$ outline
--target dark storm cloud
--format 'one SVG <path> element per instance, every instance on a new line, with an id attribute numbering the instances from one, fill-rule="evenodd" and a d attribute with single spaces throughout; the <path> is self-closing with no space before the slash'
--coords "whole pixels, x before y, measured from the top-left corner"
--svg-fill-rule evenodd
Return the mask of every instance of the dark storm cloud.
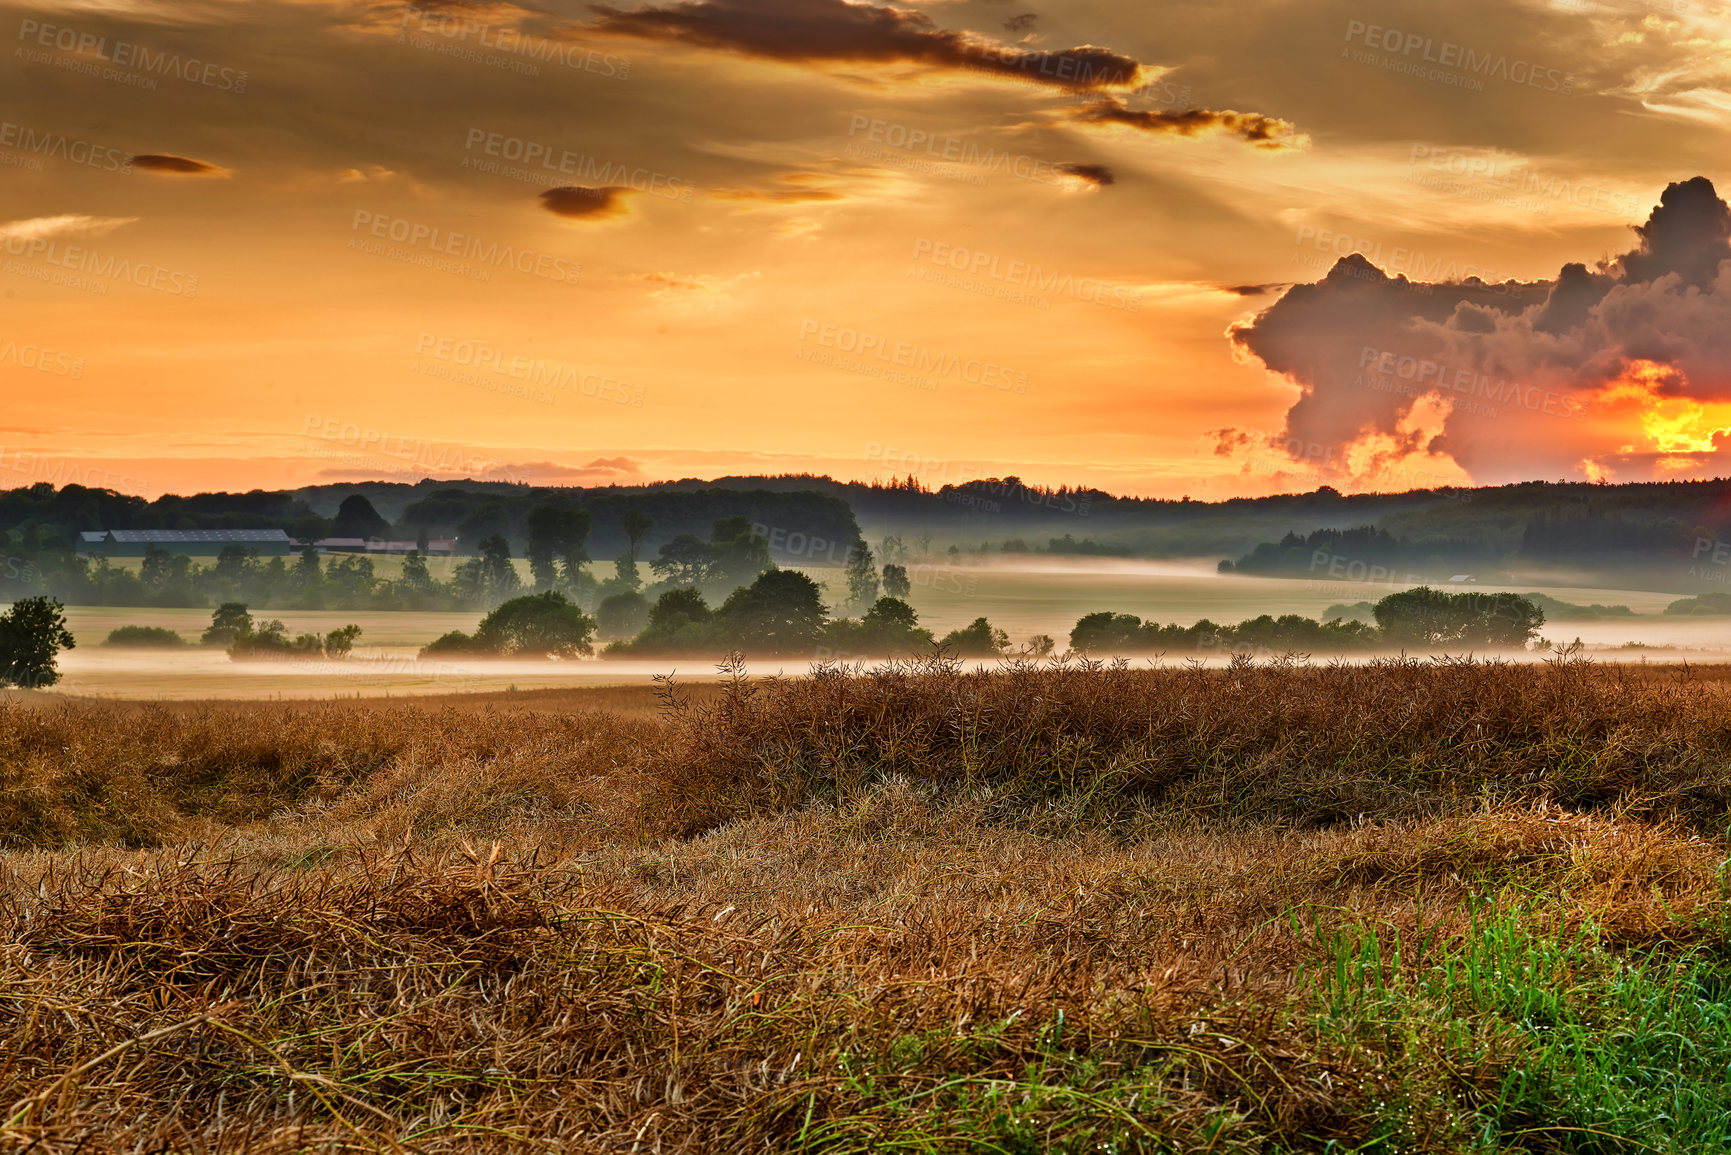
<path id="1" fill-rule="evenodd" d="M 602 31 L 654 40 L 675 41 L 787 62 L 902 63 L 1009 78 L 1070 90 L 1094 91 L 1135 86 L 1143 80 L 1146 66 L 1131 57 L 1090 45 L 1050 51 L 1014 46 L 971 33 L 943 28 L 919 10 L 829 0 L 688 0 L 682 3 L 627 10 L 604 5 L 592 5 Z"/>
<path id="2" fill-rule="evenodd" d="M 1249 323 L 1233 327 L 1230 340 L 1300 386 L 1303 394 L 1287 413 L 1285 438 L 1340 449 L 1369 433 L 1393 434 L 1421 396 L 1450 399 L 1456 407 L 1429 451 L 1447 453 L 1480 479 L 1511 475 L 1517 466 L 1566 468 L 1588 459 L 1604 460 L 1638 431 L 1594 429 L 1577 419 L 1616 386 L 1650 391 L 1652 398 L 1731 401 L 1731 211 L 1705 177 L 1669 185 L 1646 224 L 1636 227 L 1637 247 L 1594 269 L 1568 263 L 1553 281 L 1489 285 L 1473 280 L 1429 284 L 1388 277 L 1357 253 L 1341 260 L 1320 283 L 1296 286 Z"/>
<path id="3" fill-rule="evenodd" d="M 132 167 L 149 172 L 173 175 L 223 176 L 229 174 L 224 168 L 194 159 L 168 154 L 142 154 L 131 157 L 129 162 Z"/>
<path id="4" fill-rule="evenodd" d="M 1112 169 L 1105 165 L 1080 163 L 1063 163 L 1053 166 L 1056 171 L 1076 178 L 1096 187 L 1111 185 L 1115 183 L 1116 177 Z"/>
<path id="5" fill-rule="evenodd" d="M 574 219 L 603 219 L 621 215 L 626 211 L 625 197 L 633 190 L 619 186 L 593 188 L 580 186 L 560 186 L 547 189 L 540 196 L 543 206 L 549 211 L 562 217 Z"/>
<path id="6" fill-rule="evenodd" d="M 1231 134 L 1259 147 L 1270 148 L 1291 147 L 1300 140 L 1294 125 L 1282 119 L 1261 114 L 1199 108 L 1175 111 L 1132 109 L 1118 97 L 1106 97 L 1082 106 L 1069 113 L 1069 118 L 1084 124 L 1121 125 L 1152 133 L 1189 136 L 1216 131 Z"/>

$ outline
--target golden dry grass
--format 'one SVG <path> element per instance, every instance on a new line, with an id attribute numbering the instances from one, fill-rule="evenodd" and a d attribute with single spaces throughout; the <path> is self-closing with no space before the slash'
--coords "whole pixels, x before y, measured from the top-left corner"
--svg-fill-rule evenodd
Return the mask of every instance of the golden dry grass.
<path id="1" fill-rule="evenodd" d="M 1320 1026 L 1317 989 L 1336 935 L 1397 934 L 1419 951 L 1376 980 L 1460 948 L 1491 909 L 1642 959 L 1725 948 L 1724 841 L 1731 732 L 1722 685 L 1675 672 L 1388 663 L 1369 667 L 1137 671 L 1107 667 L 1023 668 L 972 676 L 937 664 L 706 689 L 659 715 L 640 691 L 501 695 L 482 701 L 151 707 L 39 701 L 0 708 L 0 1135 L 36 1150 L 1100 1151 L 1479 1150 L 1473 1124 L 1535 1053 L 1532 1041 L 1497 1018 L 1473 1019 L 1470 1048 L 1425 1026 L 1399 1046 L 1365 1029 Z M 1565 1151 L 1583 1129 L 1554 1112 L 1529 1130 L 1503 1123 L 1502 1148 Z"/>

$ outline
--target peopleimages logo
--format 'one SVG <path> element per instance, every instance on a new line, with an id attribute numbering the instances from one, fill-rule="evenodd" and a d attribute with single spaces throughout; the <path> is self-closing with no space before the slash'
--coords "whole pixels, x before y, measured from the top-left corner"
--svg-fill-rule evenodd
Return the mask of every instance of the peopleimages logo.
<path id="1" fill-rule="evenodd" d="M 1065 296 L 1088 303 L 1134 312 L 1141 307 L 1140 291 L 1087 277 L 1077 278 L 1069 274 L 1049 271 L 1025 261 L 1004 259 L 996 255 L 922 237 L 915 240 L 913 256 L 915 262 L 924 261 L 973 276 L 981 276 L 1010 285 L 1031 289 L 1037 292 Z"/>
<path id="2" fill-rule="evenodd" d="M 619 379 L 526 355 L 506 352 L 483 340 L 453 339 L 422 331 L 414 349 L 418 356 L 463 369 L 501 376 L 523 384 L 530 389 L 541 386 L 616 404 L 642 407 L 644 388 Z"/>
<path id="3" fill-rule="evenodd" d="M 117 40 L 111 43 L 106 37 L 32 19 L 22 19 L 17 40 L 32 41 L 36 47 L 82 56 L 92 56 L 115 67 L 132 68 L 160 76 L 172 76 L 185 82 L 241 94 L 246 91 L 249 72 L 194 58 L 183 58 L 177 53 L 156 50 L 135 42 Z M 21 48 L 14 55 L 34 60 Z"/>
<path id="4" fill-rule="evenodd" d="M 465 150 L 520 164 L 531 171 L 537 167 L 548 176 L 573 177 L 590 187 L 607 186 L 626 187 L 640 193 L 681 201 L 691 201 L 695 188 L 693 183 L 640 167 L 634 168 L 614 162 L 607 162 L 552 145 L 477 128 L 467 130 Z M 517 175 L 511 170 L 464 157 L 464 166 L 487 172 L 497 170 L 508 176 Z"/>
<path id="5" fill-rule="evenodd" d="M 197 295 L 199 278 L 195 275 L 124 257 L 105 255 L 99 251 L 42 237 L 7 236 L 3 246 L 5 254 L 72 272 L 70 276 L 35 267 L 20 261 L 8 262 L 4 268 L 7 272 L 70 285 L 81 290 L 106 294 L 105 281 L 126 283 L 166 294 L 191 298 Z M 85 274 L 101 280 L 88 280 L 75 274 Z"/>
<path id="6" fill-rule="evenodd" d="M 34 156 L 64 160 L 74 164 L 122 174 L 131 173 L 130 151 L 97 144 L 11 122 L 0 122 L 0 148 L 15 149 Z"/>
<path id="7" fill-rule="evenodd" d="M 412 4 L 404 9 L 402 24 L 404 30 L 466 45 L 472 37 L 479 47 L 508 56 L 520 56 L 542 63 L 555 62 L 569 69 L 621 80 L 629 79 L 630 59 L 585 48 L 577 44 L 552 40 L 505 27 L 491 25 L 431 6 Z"/>
<path id="8" fill-rule="evenodd" d="M 807 319 L 801 323 L 800 342 L 815 338 L 817 346 L 864 359 L 868 357 L 915 374 L 945 377 L 1023 395 L 1027 387 L 1027 373 L 978 358 L 964 358 L 955 354 L 844 327 Z"/>
<path id="9" fill-rule="evenodd" d="M 581 273 L 581 264 L 547 253 L 484 240 L 472 235 L 448 231 L 432 225 L 364 210 L 355 210 L 350 232 L 365 231 L 367 235 L 431 253 L 472 261 L 498 268 L 509 268 L 521 273 L 561 283 L 577 283 Z"/>
<path id="10" fill-rule="evenodd" d="M 85 359 L 32 343 L 22 343 L 8 339 L 0 343 L 0 365 L 15 365 L 21 368 L 75 379 L 82 378 L 85 366 Z"/>
<path id="11" fill-rule="evenodd" d="M 1050 161 L 979 146 L 973 141 L 853 113 L 850 120 L 849 137 L 863 136 L 866 142 L 912 153 L 921 153 L 935 161 L 970 167 L 1050 184 L 1062 184 L 1070 177 Z M 850 143 L 849 150 L 858 147 Z"/>
<path id="12" fill-rule="evenodd" d="M 1418 62 L 1441 66 L 1433 78 L 1443 79 L 1440 69 L 1460 69 L 1465 78 L 1500 78 L 1509 82 L 1567 95 L 1573 92 L 1575 77 L 1559 70 L 1489 52 L 1481 53 L 1474 49 L 1448 41 L 1438 44 L 1434 38 L 1353 19 L 1348 22 L 1345 39 L 1349 42 L 1359 40 L 1367 49 L 1379 49 L 1393 57 L 1407 58 L 1418 52 Z M 1395 70 L 1423 74 L 1415 61 Z"/>

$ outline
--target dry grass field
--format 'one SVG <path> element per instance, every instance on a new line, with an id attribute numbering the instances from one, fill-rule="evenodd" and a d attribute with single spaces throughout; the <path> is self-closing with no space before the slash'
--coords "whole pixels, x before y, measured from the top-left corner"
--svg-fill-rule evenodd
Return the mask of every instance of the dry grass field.
<path id="1" fill-rule="evenodd" d="M 1684 668 L 1630 670 L 1562 660 L 1537 667 L 1442 661 L 1149 670 L 1068 664 L 971 673 L 939 663 L 704 686 L 531 692 L 389 702 L 156 704 L 0 699 L 0 1138 L 32 1151 L 1240 1152 L 1701 1151 L 1731 1144 L 1731 920 L 1726 835 L 1731 816 L 1731 720 L 1724 679 Z"/>

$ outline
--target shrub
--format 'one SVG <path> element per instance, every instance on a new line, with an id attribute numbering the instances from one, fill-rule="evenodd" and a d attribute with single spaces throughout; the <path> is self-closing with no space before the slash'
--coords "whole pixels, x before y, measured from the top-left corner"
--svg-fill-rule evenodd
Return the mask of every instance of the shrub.
<path id="1" fill-rule="evenodd" d="M 181 648 L 187 645 L 185 639 L 175 631 L 160 627 L 130 625 L 117 628 L 110 633 L 102 645 L 110 647 L 141 648 Z"/>
<path id="2" fill-rule="evenodd" d="M 1004 631 L 993 628 L 984 616 L 976 619 L 966 627 L 951 631 L 938 643 L 945 652 L 961 658 L 998 657 L 1003 655 L 1009 648 L 1009 639 Z"/>

